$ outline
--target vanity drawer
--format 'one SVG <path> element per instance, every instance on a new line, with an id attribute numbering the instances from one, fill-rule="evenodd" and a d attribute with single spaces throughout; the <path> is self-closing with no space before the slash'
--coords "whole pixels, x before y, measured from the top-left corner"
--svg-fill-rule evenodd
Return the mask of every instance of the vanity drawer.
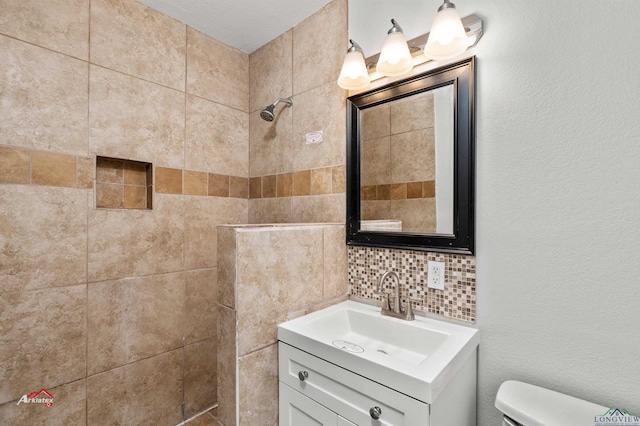
<path id="1" fill-rule="evenodd" d="M 279 342 L 279 380 L 350 421 L 360 425 L 369 424 L 392 426 L 429 426 L 429 405 L 421 402 L 333 364 L 295 348 L 283 342 Z M 379 421 L 374 423 L 369 410 L 379 406 L 381 413 Z M 298 376 L 302 373 L 303 380 Z"/>

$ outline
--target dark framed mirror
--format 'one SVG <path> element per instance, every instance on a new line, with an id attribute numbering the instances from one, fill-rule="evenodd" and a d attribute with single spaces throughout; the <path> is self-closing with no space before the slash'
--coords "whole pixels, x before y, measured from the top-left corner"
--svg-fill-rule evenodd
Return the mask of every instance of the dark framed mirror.
<path id="1" fill-rule="evenodd" d="M 348 97 L 347 103 L 347 245 L 381 247 L 467 254 L 474 254 L 475 125 L 474 120 L 475 56 L 459 62 L 399 81 L 377 89 Z"/>

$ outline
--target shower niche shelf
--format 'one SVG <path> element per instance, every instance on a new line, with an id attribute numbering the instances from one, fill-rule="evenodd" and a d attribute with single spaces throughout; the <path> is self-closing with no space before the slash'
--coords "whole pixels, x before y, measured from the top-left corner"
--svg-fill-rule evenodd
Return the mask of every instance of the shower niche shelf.
<path id="1" fill-rule="evenodd" d="M 96 208 L 105 209 L 125 209 L 152 210 L 153 179 L 152 172 L 153 168 L 151 163 L 98 156 L 96 160 L 96 181 L 95 190 Z"/>

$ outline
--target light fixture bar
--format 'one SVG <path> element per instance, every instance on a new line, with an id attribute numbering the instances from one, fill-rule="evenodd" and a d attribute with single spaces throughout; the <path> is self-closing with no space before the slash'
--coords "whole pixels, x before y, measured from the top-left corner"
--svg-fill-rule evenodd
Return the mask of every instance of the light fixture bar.
<path id="1" fill-rule="evenodd" d="M 471 14 L 461 19 L 464 28 L 467 36 L 470 42 L 469 48 L 474 47 L 478 42 L 482 36 L 483 32 L 483 22 L 481 18 L 475 14 Z M 407 42 L 414 60 L 414 66 L 422 64 L 432 60 L 424 56 L 423 50 L 429 36 L 429 32 L 426 33 L 412 39 Z M 365 62 L 372 81 L 383 76 L 376 72 L 376 65 L 381 53 L 365 58 Z"/>

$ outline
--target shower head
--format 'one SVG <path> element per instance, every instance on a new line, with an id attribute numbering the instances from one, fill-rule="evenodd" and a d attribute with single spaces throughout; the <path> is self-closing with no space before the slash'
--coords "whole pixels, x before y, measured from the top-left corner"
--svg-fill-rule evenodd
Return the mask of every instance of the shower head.
<path id="1" fill-rule="evenodd" d="M 278 98 L 275 102 L 268 106 L 264 108 L 260 111 L 260 117 L 264 120 L 268 122 L 273 121 L 275 117 L 274 113 L 274 109 L 277 104 L 281 102 L 286 104 L 289 107 L 293 105 L 293 101 L 292 98 L 285 98 L 287 99 Z"/>
<path id="2" fill-rule="evenodd" d="M 268 122 L 270 122 L 274 120 L 275 116 L 273 112 L 274 110 L 275 104 L 274 106 L 273 104 L 266 107 L 260 111 L 260 117 L 264 120 Z"/>

